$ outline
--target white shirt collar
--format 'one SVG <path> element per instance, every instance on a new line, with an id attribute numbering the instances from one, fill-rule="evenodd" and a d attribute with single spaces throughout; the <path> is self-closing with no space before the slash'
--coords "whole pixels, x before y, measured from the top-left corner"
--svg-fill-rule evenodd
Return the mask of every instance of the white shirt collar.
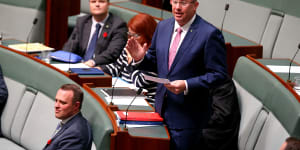
<path id="1" fill-rule="evenodd" d="M 101 26 L 102 27 L 103 27 L 105 23 L 109 16 L 109 12 L 106 17 L 106 18 L 99 22 L 96 21 L 94 17 L 92 17 L 92 26 L 95 27 L 98 22 Z"/>
<path id="2" fill-rule="evenodd" d="M 175 32 L 177 28 L 182 27 L 181 28 L 183 32 L 187 32 L 191 25 L 194 21 L 196 17 L 196 14 L 193 14 L 195 15 L 191 18 L 193 19 L 189 19 L 191 20 L 183 26 L 181 27 L 176 20 L 175 19 L 174 31 L 172 32 Z"/>
<path id="3" fill-rule="evenodd" d="M 65 124 L 75 116 L 80 112 L 78 112 L 73 115 L 61 121 L 62 124 Z"/>

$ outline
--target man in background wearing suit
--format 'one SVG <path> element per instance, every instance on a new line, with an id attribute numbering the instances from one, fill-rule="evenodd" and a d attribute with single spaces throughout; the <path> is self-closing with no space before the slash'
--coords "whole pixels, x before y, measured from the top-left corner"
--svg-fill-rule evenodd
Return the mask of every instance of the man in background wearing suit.
<path id="1" fill-rule="evenodd" d="M 159 23 L 153 36 L 151 45 L 148 51 L 146 50 L 147 44 L 141 45 L 132 38 L 129 39 L 126 46 L 134 59 L 134 65 L 137 65 L 137 69 L 153 71 L 158 72 L 158 77 L 168 79 L 172 82 L 165 84 L 158 84 L 155 105 L 155 111 L 159 112 L 167 126 L 171 137 L 170 143 L 171 149 L 182 150 L 202 149 L 204 144 L 202 134 L 202 130 L 206 125 L 212 113 L 211 102 L 211 95 L 209 95 L 209 89 L 221 83 L 227 77 L 226 52 L 225 43 L 222 34 L 219 30 L 196 14 L 196 10 L 199 4 L 197 0 L 171 0 L 173 17 L 159 22 Z"/>
<path id="2" fill-rule="evenodd" d="M 109 6 L 109 0 L 89 0 L 90 9 L 91 15 L 84 16 L 77 19 L 76 25 L 68 41 L 64 44 L 63 50 L 70 51 L 79 55 L 83 57 L 84 63 L 91 67 L 98 65 L 108 64 L 114 62 L 118 58 L 126 43 L 127 39 L 127 25 L 123 20 L 116 16 L 108 12 Z"/>
<path id="3" fill-rule="evenodd" d="M 5 105 L 8 97 L 8 92 L 3 76 L 1 66 L 0 67 L 0 118 L 3 111 Z M 2 137 L 1 126 L 1 118 L 0 121 L 0 137 Z"/>
<path id="4" fill-rule="evenodd" d="M 43 150 L 61 150 L 65 149 L 80 150 L 90 150 L 91 148 L 93 138 L 92 137 L 92 132 L 90 127 L 86 119 L 82 115 L 80 111 L 82 105 L 83 99 L 83 93 L 80 88 L 76 85 L 72 84 L 65 84 L 58 90 L 55 99 L 55 117 L 62 120 L 57 127 L 51 139 L 47 143 Z"/>

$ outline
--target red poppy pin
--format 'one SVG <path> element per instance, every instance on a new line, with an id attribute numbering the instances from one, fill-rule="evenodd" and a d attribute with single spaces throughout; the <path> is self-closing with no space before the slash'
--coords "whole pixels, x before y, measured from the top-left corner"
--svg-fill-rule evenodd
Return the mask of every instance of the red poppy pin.
<path id="1" fill-rule="evenodd" d="M 107 32 L 104 32 L 103 35 L 104 38 L 108 37 L 107 36 Z"/>
<path id="2" fill-rule="evenodd" d="M 47 142 L 48 145 L 50 145 L 52 141 L 50 138 Z"/>

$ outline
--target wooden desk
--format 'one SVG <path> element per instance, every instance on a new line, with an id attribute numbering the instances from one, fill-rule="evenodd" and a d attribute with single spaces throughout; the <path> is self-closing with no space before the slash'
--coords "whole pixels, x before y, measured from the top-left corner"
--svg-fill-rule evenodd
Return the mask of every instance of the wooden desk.
<path id="1" fill-rule="evenodd" d="M 104 75 L 79 75 L 75 73 L 72 73 L 66 72 L 69 77 L 70 78 L 77 83 L 81 85 L 84 85 L 82 84 L 87 83 L 95 87 L 111 87 L 112 85 L 112 77 L 108 74 L 105 73 Z M 67 63 L 55 61 L 56 60 L 51 60 L 50 64 L 67 64 Z"/>
<path id="2" fill-rule="evenodd" d="M 291 62 L 291 60 L 286 58 L 287 59 L 281 58 L 276 58 L 278 59 L 274 58 L 276 59 L 256 59 L 256 61 L 257 61 L 263 65 L 265 66 L 269 65 L 284 66 L 289 66 Z M 284 81 L 287 82 L 288 78 L 289 78 L 289 74 L 286 72 L 282 73 L 277 72 L 273 72 L 273 73 Z M 300 73 L 290 73 L 290 79 L 293 83 L 294 82 L 294 78 L 296 77 L 300 77 Z M 300 64 L 294 61 L 293 61 L 291 65 L 292 66 L 300 66 Z"/>
<path id="3" fill-rule="evenodd" d="M 263 47 L 260 45 L 242 46 L 232 46 L 232 44 L 230 43 L 226 43 L 227 55 L 227 62 L 228 72 L 230 76 L 232 76 L 234 69 L 236 63 L 239 57 L 242 56 L 250 55 L 255 58 L 262 58 L 262 53 Z"/>
<path id="4" fill-rule="evenodd" d="M 263 49 L 262 45 L 260 45 L 254 42 L 229 32 L 225 31 L 223 31 L 223 35 L 226 43 L 227 55 L 227 62 L 228 72 L 230 76 L 232 76 L 234 69 L 235 65 L 237 61 L 240 56 L 244 56 L 249 55 L 253 57 L 254 58 L 262 58 L 262 53 Z"/>
<path id="5" fill-rule="evenodd" d="M 110 116 L 113 120 L 113 125 L 115 129 L 115 132 L 111 134 L 111 150 L 142 150 L 140 149 L 147 150 L 167 150 L 169 149 L 170 141 L 170 137 L 167 128 L 164 126 L 142 127 L 138 127 L 128 128 L 128 130 L 124 130 L 124 126 L 117 126 L 117 120 L 113 110 L 112 111 L 108 104 L 104 98 L 104 94 L 101 94 L 100 88 L 92 88 L 87 84 L 83 84 L 83 87 L 90 93 L 92 93 L 92 96 L 99 101 L 102 105 L 106 107 L 106 111 L 109 112 Z M 148 108 L 154 110 L 153 108 L 149 106 Z"/>
<path id="6" fill-rule="evenodd" d="M 287 64 L 291 63 L 289 59 L 256 59 L 248 55 L 247 54 L 247 58 L 254 62 L 262 68 L 268 72 L 273 76 L 283 85 L 289 90 L 291 94 L 295 96 L 295 97 L 299 102 L 300 104 L 300 97 L 292 87 L 287 82 L 288 77 L 288 73 L 276 73 L 269 69 L 266 65 L 281 65 L 288 66 Z M 300 74 L 291 74 L 291 79 L 295 78 L 293 77 L 295 76 L 299 76 Z M 292 63 L 294 64 L 293 65 L 298 66 L 300 65 L 296 63 Z"/>
<path id="7" fill-rule="evenodd" d="M 142 0 L 142 4 L 148 5 L 158 8 L 162 8 L 162 4 L 163 6 L 162 1 L 163 0 Z"/>
<path id="8" fill-rule="evenodd" d="M 81 85 L 84 83 L 94 84 L 93 85 L 93 86 L 98 87 L 111 87 L 112 85 L 112 78 L 111 76 L 107 74 L 101 75 L 80 75 L 73 73 L 63 72 L 67 76 L 80 85 Z M 56 68 L 49 64 L 45 63 L 42 61 L 34 57 L 35 56 L 39 55 L 37 54 L 28 54 L 18 51 L 12 49 L 7 47 L 10 44 L 24 43 L 21 41 L 13 40 L 3 40 L 3 45 L 0 46 L 2 47 L 11 50 L 12 50 L 18 53 L 22 53 L 25 57 L 27 55 L 32 57 L 30 58 L 45 64 L 47 66 L 55 69 L 60 71 L 61 73 L 62 71 Z M 51 63 L 61 63 L 63 62 L 51 61 Z"/>

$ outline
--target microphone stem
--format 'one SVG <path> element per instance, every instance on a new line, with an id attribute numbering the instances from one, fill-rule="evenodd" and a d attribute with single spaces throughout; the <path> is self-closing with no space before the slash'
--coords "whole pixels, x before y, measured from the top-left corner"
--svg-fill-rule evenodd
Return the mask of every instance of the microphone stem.
<path id="1" fill-rule="evenodd" d="M 112 86 L 112 90 L 111 99 L 110 105 L 113 105 L 113 101 L 114 93 L 115 86 L 117 82 L 118 78 L 120 78 L 121 73 L 123 70 L 125 66 L 126 65 L 122 64 L 117 75 L 117 77 Z"/>
<path id="2" fill-rule="evenodd" d="M 292 63 L 297 55 L 298 51 L 299 53 L 300 48 L 298 48 L 295 54 L 290 62 L 289 69 L 288 78 L 288 82 L 291 82 L 290 77 L 291 72 L 290 74 L 290 72 Z"/>
<path id="3" fill-rule="evenodd" d="M 126 127 L 127 123 L 126 125 L 127 121 L 128 111 L 130 107 L 138 95 L 140 95 L 142 91 L 142 88 L 139 88 L 137 92 L 136 93 L 136 94 L 133 99 L 128 106 L 126 110 L 125 115 L 124 129 L 127 129 L 127 125 Z"/>
<path id="4" fill-rule="evenodd" d="M 226 15 L 229 8 L 229 4 L 227 3 L 225 6 L 225 10 L 224 15 L 222 21 L 221 28 L 221 32 L 223 32 L 223 27 Z"/>

